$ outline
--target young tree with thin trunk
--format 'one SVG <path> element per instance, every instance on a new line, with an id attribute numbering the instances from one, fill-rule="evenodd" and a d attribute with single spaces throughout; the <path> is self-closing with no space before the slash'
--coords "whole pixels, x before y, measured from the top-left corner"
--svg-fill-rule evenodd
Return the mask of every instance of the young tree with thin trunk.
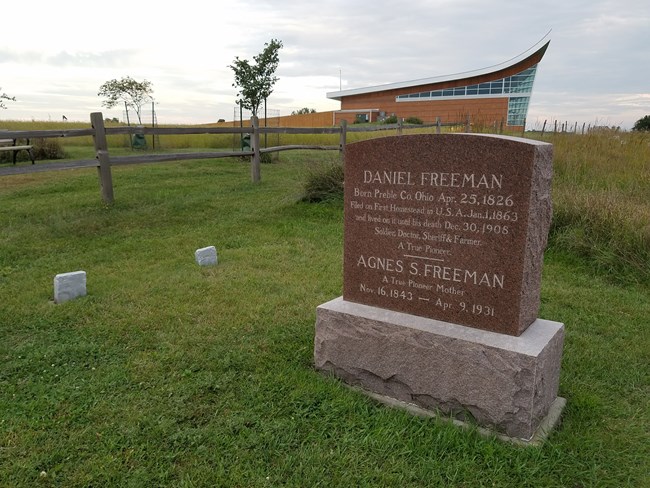
<path id="1" fill-rule="evenodd" d="M 282 42 L 273 38 L 269 43 L 265 43 L 265 48 L 261 53 L 253 57 L 254 64 L 252 64 L 246 59 L 241 59 L 237 56 L 230 67 L 233 70 L 235 77 L 234 87 L 239 89 L 237 103 L 243 107 L 249 110 L 256 116 L 262 101 L 264 101 L 269 97 L 273 90 L 274 83 L 279 79 L 274 75 L 279 63 L 279 51 L 283 46 Z"/>

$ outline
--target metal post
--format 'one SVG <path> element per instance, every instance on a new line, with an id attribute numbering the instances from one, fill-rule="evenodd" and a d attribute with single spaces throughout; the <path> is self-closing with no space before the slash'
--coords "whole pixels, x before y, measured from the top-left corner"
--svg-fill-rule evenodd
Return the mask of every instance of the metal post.
<path id="1" fill-rule="evenodd" d="M 153 99 L 151 103 L 152 105 L 152 128 L 155 128 L 155 113 L 154 102 Z M 155 134 L 152 133 L 152 150 L 155 150 Z"/>
<path id="2" fill-rule="evenodd" d="M 251 157 L 251 177 L 253 183 L 258 183 L 261 178 L 261 174 L 260 164 L 261 160 L 260 153 L 259 122 L 257 116 L 252 116 L 251 119 L 252 128 L 251 145 L 251 150 L 253 151 L 253 155 Z"/>
<path id="3" fill-rule="evenodd" d="M 437 117 L 436 118 L 436 134 L 440 134 L 441 132 L 441 120 L 439 116 Z"/>
<path id="4" fill-rule="evenodd" d="M 130 118 L 129 116 L 128 105 L 126 101 L 124 101 L 126 117 L 127 119 L 127 126 L 130 127 Z M 130 146 L 133 151 L 133 142 L 131 133 L 128 134 Z"/>
<path id="5" fill-rule="evenodd" d="M 239 118 L 240 122 L 240 128 L 243 128 L 243 107 L 241 101 L 239 102 L 240 116 Z M 242 133 L 240 133 L 240 149 L 243 150 L 243 142 L 244 134 Z"/>
<path id="6" fill-rule="evenodd" d="M 265 121 L 264 127 L 268 127 L 267 116 L 267 100 L 265 97 L 264 102 L 264 123 Z M 268 146 L 268 135 L 265 131 L 264 138 L 264 147 L 267 148 Z"/>

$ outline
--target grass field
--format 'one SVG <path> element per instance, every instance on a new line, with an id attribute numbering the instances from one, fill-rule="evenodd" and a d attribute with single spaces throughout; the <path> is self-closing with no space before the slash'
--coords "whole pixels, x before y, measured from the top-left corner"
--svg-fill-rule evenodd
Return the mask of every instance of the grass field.
<path id="1" fill-rule="evenodd" d="M 520 448 L 433 420 L 417 418 L 380 405 L 312 369 L 315 307 L 342 294 L 342 204 L 299 204 L 307 167 L 336 153 L 283 152 L 278 164 L 262 165 L 262 184 L 252 185 L 248 165 L 237 160 L 199 161 L 113 168 L 116 204 L 102 206 L 95 170 L 77 170 L 0 178 L 0 449 L 0 487 L 165 486 L 193 487 L 338 486 L 570 487 L 641 487 L 650 485 L 649 284 L 639 263 L 594 254 L 594 246 L 568 246 L 570 232 L 592 238 L 592 244 L 619 243 L 639 261 L 646 250 L 642 224 L 649 207 L 647 148 L 639 141 L 640 156 L 619 172 L 607 166 L 595 169 L 568 138 L 564 149 L 559 138 L 556 143 L 556 215 L 567 214 L 554 224 L 554 238 L 545 259 L 540 317 L 566 323 L 566 336 L 559 394 L 568 400 L 561 425 L 542 448 Z M 51 304 L 54 274 L 81 269 L 88 273 L 88 296 L 62 305 Z M 622 215 L 593 210 L 593 217 L 580 219 L 581 209 L 590 209 L 591 195 L 618 195 L 614 202 L 637 207 L 624 226 L 611 225 Z M 218 267 L 199 268 L 194 261 L 194 249 L 215 244 L 220 258 Z M 619 155 L 621 145 L 600 147 L 597 152 Z"/>

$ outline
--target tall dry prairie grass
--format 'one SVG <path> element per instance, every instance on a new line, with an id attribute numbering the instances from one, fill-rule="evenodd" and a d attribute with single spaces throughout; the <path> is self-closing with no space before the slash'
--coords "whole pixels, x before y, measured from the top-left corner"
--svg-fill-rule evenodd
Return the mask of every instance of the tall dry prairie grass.
<path id="1" fill-rule="evenodd" d="M 630 279 L 650 282 L 650 133 L 638 133 L 602 132 L 585 135 L 567 134 L 549 134 L 543 139 L 554 144 L 554 172 L 553 189 L 554 215 L 551 234 L 551 244 L 589 259 L 592 264 L 617 280 L 626 281 Z"/>

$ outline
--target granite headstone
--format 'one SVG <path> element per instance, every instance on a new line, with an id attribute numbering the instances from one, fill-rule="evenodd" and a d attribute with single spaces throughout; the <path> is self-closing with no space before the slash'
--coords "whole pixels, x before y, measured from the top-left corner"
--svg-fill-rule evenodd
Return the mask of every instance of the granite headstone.
<path id="1" fill-rule="evenodd" d="M 476 424 L 530 444 L 558 420 L 564 400 L 557 396 L 565 325 L 538 318 L 542 264 L 551 216 L 552 145 L 541 142 L 500 136 L 449 134 L 401 136 L 375 139 L 347 145 L 345 155 L 345 195 L 344 278 L 343 296 L 318 306 L 314 350 L 315 367 L 381 397 L 452 415 L 458 419 L 473 418 Z"/>
<path id="2" fill-rule="evenodd" d="M 506 137 L 457 134 L 433 136 L 421 135 L 382 138 L 351 144 L 346 149 L 345 172 L 345 206 L 344 299 L 350 301 L 518 336 L 538 317 L 542 262 L 551 216 L 552 145 L 533 141 L 520 142 Z"/>

